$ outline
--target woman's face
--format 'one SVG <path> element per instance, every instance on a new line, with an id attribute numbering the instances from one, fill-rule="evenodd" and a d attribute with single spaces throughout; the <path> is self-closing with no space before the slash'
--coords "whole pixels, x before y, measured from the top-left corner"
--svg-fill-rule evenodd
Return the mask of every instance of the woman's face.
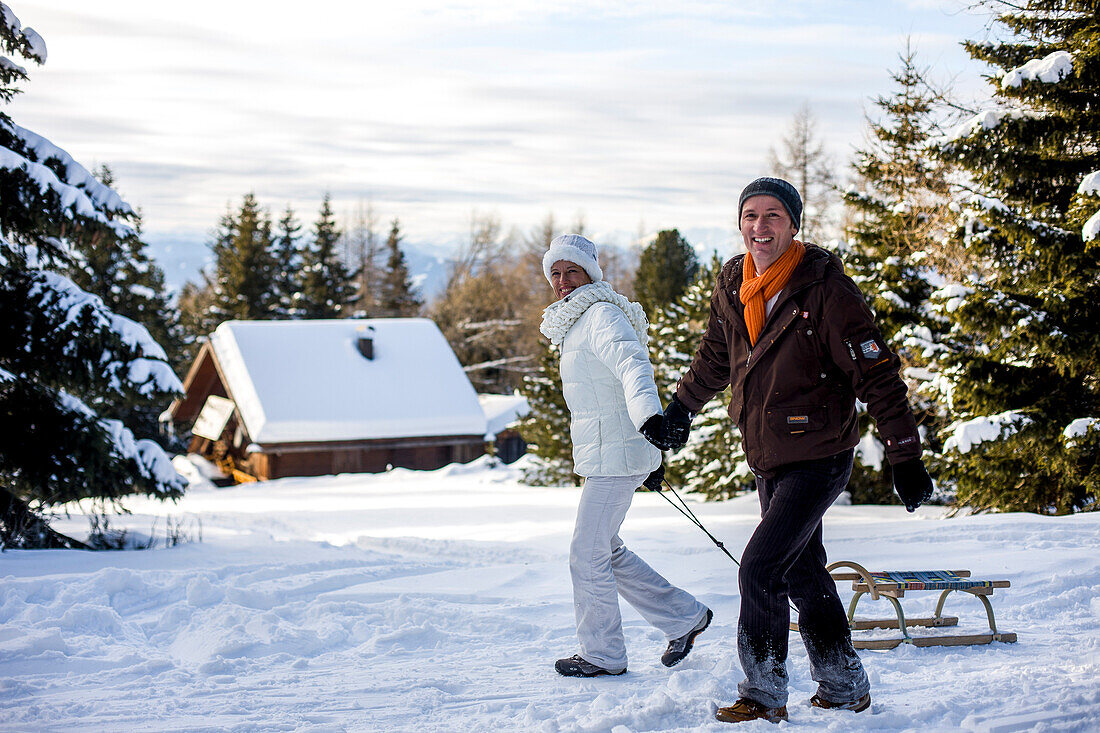
<path id="1" fill-rule="evenodd" d="M 552 265 L 550 271 L 550 282 L 556 296 L 559 300 L 565 297 L 577 288 L 593 282 L 591 278 L 581 266 L 570 261 L 560 260 Z"/>

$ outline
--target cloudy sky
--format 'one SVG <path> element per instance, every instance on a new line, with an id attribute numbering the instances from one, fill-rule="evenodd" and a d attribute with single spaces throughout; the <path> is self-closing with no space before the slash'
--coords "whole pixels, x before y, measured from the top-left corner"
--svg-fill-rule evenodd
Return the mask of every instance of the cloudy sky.
<path id="1" fill-rule="evenodd" d="M 985 35 L 986 18 L 965 11 L 966 0 L 717 0 L 596 2 L 589 0 L 318 0 L 291 4 L 278 1 L 12 0 L 14 13 L 45 38 L 50 56 L 9 109 L 15 121 L 45 135 L 86 165 L 111 164 L 124 197 L 143 209 L 148 236 L 204 239 L 228 205 L 250 190 L 275 211 L 291 203 L 309 222 L 326 190 L 340 213 L 368 199 L 384 220 L 397 215 L 412 238 L 428 239 L 466 230 L 475 209 L 527 231 L 552 211 L 562 223 L 582 212 L 591 230 L 732 228 L 737 192 L 764 169 L 768 148 L 778 142 L 800 105 L 809 104 L 840 169 L 862 134 L 869 98 L 890 91 L 889 75 L 909 35 L 922 62 L 944 79 L 959 73 L 963 84 L 981 84 L 958 42 Z"/>

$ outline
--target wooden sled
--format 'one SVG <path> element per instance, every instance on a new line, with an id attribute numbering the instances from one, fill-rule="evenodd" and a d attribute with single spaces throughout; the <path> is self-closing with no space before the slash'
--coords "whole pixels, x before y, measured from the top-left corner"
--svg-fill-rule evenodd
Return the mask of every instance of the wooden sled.
<path id="1" fill-rule="evenodd" d="M 989 599 L 995 588 L 1010 588 L 1010 580 L 987 581 L 971 579 L 969 570 L 939 571 L 898 571 L 870 572 L 856 562 L 838 561 L 826 566 L 835 581 L 851 580 L 854 595 L 849 605 L 847 617 L 852 630 L 883 628 L 902 630 L 902 637 L 886 639 L 860 639 L 853 636 L 853 645 L 858 649 L 892 649 L 904 643 L 919 647 L 990 644 L 994 641 L 1010 643 L 1018 641 L 1016 633 L 997 631 L 993 609 Z M 986 634 L 946 635 L 910 637 L 908 627 L 945 627 L 958 625 L 958 617 L 942 615 L 947 596 L 956 591 L 971 594 L 981 601 L 986 611 L 990 632 Z M 906 591 L 921 591 L 936 590 L 941 592 L 933 617 L 906 618 L 899 599 L 904 597 Z M 855 612 L 858 602 L 868 593 L 873 601 L 883 597 L 893 604 L 897 619 L 855 620 Z M 854 572 L 835 572 L 839 568 L 848 568 Z M 791 630 L 798 631 L 798 623 L 790 623 Z"/>

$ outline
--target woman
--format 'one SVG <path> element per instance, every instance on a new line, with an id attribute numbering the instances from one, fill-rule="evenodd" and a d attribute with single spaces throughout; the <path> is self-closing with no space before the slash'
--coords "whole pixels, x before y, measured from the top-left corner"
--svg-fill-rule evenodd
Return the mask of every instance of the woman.
<path id="1" fill-rule="evenodd" d="M 617 595 L 622 595 L 643 617 L 670 639 L 661 663 L 673 667 L 689 653 L 696 636 L 708 626 L 713 614 L 690 594 L 675 587 L 624 546 L 618 532 L 637 487 L 661 466 L 661 453 L 638 431 L 644 426 L 648 435 L 658 435 L 662 411 L 646 349 L 648 325 L 642 308 L 614 291 L 603 279 L 595 244 L 581 235 L 569 234 L 554 238 L 543 258 L 544 273 L 559 300 L 546 308 L 540 331 L 560 348 L 563 394 L 571 415 L 574 471 L 585 478 L 569 555 L 580 653 L 557 661 L 554 668 L 563 676 L 590 677 L 625 673 L 627 659 Z"/>

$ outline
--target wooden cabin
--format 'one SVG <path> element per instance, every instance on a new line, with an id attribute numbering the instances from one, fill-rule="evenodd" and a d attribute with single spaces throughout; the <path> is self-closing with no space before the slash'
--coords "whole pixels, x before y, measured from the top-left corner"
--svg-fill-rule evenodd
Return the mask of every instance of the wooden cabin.
<path id="1" fill-rule="evenodd" d="M 468 462 L 484 453 L 487 422 L 477 395 L 446 340 L 432 320 L 416 318 L 349 320 L 231 321 L 220 324 L 202 346 L 184 381 L 185 395 L 173 403 L 165 417 L 180 429 L 191 431 L 190 451 L 204 456 L 239 481 L 357 472 L 380 472 L 392 467 L 432 470 L 454 462 Z"/>
<path id="2" fill-rule="evenodd" d="M 513 463 L 526 453 L 527 445 L 518 429 L 518 422 L 529 413 L 529 405 L 526 398 L 517 392 L 511 395 L 483 394 L 478 396 L 487 421 L 487 432 L 485 437 L 489 451 L 505 464 Z"/>

